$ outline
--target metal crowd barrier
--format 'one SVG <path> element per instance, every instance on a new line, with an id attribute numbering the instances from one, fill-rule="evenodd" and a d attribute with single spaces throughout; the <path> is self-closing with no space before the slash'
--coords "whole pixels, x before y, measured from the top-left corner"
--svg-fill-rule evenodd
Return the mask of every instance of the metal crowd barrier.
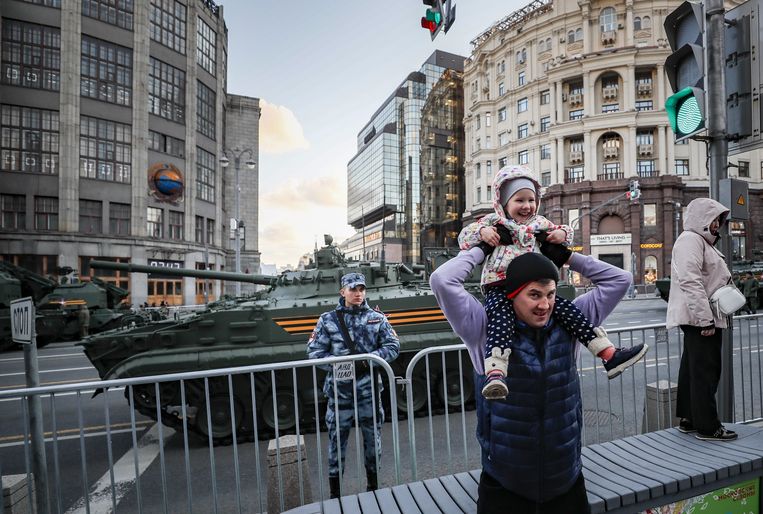
<path id="1" fill-rule="evenodd" d="M 328 439 L 322 417 L 326 407 L 318 367 L 351 361 L 368 360 L 394 387 L 388 387 L 390 422 L 382 426 L 382 460 L 376 464 L 381 487 L 479 468 L 481 451 L 474 435 L 475 428 L 473 372 L 463 344 L 425 349 L 411 359 L 403 377 L 395 377 L 390 365 L 372 354 L 109 381 L 45 386 L 32 389 L 0 390 L 0 404 L 5 412 L 18 401 L 20 416 L 3 416 L 3 425 L 22 433 L 14 448 L 0 437 L 0 474 L 26 473 L 31 511 L 32 465 L 28 400 L 33 394 L 43 397 L 51 512 L 71 514 L 113 511 L 128 512 L 265 512 L 270 501 L 283 509 L 288 501 L 303 504 L 328 497 L 326 456 Z M 583 442 L 587 445 L 639 434 L 645 429 L 675 426 L 673 389 L 677 380 L 683 341 L 681 331 L 658 324 L 611 330 L 608 335 L 618 347 L 647 342 L 651 348 L 645 359 L 613 381 L 607 380 L 600 361 L 581 348 L 578 361 L 584 415 Z M 734 422 L 746 422 L 763 418 L 763 379 L 761 375 L 761 338 L 763 314 L 734 318 Z M 363 455 L 355 400 L 355 436 L 350 435 L 341 494 L 364 491 Z M 222 446 L 212 444 L 220 412 L 237 421 L 246 411 L 234 395 L 234 383 L 245 383 L 251 398 L 251 432 L 238 434 L 239 422 L 231 423 L 232 435 Z M 296 467 L 280 446 L 285 419 L 297 418 L 288 431 L 305 442 L 296 446 Z M 178 385 L 178 406 L 163 410 L 161 400 L 174 383 Z M 405 410 L 408 438 L 401 438 L 397 407 Z M 201 388 L 203 401 L 195 406 L 187 405 L 194 388 Z M 203 416 L 205 440 L 194 433 L 199 414 Z M 647 408 L 649 390 L 659 395 L 657 408 Z M 145 411 L 147 391 L 160 401 Z M 278 497 L 268 499 L 266 482 L 272 481 Z M 142 404 L 144 415 L 125 405 L 123 393 L 132 405 Z M 107 389 L 100 397 L 88 398 L 98 387 Z M 410 466 L 400 463 L 407 450 L 410 455 Z M 174 429 L 152 420 L 167 418 Z M 99 434 L 89 430 L 86 424 L 100 426 Z"/>

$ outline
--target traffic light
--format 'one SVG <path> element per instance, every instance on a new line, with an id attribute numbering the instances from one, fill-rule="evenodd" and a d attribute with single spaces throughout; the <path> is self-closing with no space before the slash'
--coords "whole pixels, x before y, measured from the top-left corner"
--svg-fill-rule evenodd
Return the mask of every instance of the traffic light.
<path id="1" fill-rule="evenodd" d="M 629 185 L 629 190 L 627 193 L 627 199 L 634 201 L 640 199 L 641 193 L 638 180 L 632 180 Z"/>
<path id="2" fill-rule="evenodd" d="M 421 17 L 421 26 L 429 30 L 432 41 L 443 27 L 443 21 L 444 21 L 442 0 L 423 0 L 423 3 L 429 7 L 426 11 L 425 17 Z"/>
<path id="3" fill-rule="evenodd" d="M 759 46 L 758 13 L 758 3 L 748 1 L 726 12 L 726 25 L 724 34 L 727 131 L 729 142 L 729 155 L 761 147 L 760 121 L 761 115 L 759 107 L 754 100 L 760 84 L 759 66 L 753 56 L 752 49 Z"/>
<path id="4" fill-rule="evenodd" d="M 705 51 L 703 42 L 704 30 L 704 4 L 686 1 L 666 17 L 664 24 L 666 35 L 672 51 L 665 63 L 665 71 L 674 94 L 666 100 L 665 108 L 677 141 L 683 140 L 703 130 L 706 122 L 705 101 Z"/>

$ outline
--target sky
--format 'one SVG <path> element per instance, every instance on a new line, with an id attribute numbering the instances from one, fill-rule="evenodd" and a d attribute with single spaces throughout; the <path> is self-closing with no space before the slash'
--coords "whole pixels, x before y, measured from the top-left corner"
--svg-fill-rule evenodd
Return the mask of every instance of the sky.
<path id="1" fill-rule="evenodd" d="M 419 23 L 427 7 L 419 0 L 356 1 L 336 0 L 320 2 L 301 0 L 221 0 L 228 29 L 228 92 L 259 98 L 261 106 L 259 172 L 259 247 L 262 263 L 295 266 L 300 256 L 323 244 L 323 234 L 331 234 L 338 244 L 354 232 L 347 222 L 346 197 L 347 164 L 357 151 L 357 134 L 386 99 L 410 72 L 417 70 L 436 48 L 468 57 L 472 51 L 470 41 L 498 20 L 530 2 L 523 0 L 455 0 L 457 19 L 447 34 L 441 32 L 433 42 Z"/>

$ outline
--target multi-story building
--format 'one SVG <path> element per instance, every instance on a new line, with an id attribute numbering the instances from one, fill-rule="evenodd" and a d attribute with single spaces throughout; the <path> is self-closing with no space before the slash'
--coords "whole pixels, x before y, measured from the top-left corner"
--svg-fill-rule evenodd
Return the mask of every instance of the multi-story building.
<path id="1" fill-rule="evenodd" d="M 457 238 L 461 228 L 461 215 L 464 210 L 464 134 L 463 73 L 453 70 L 446 70 L 432 89 L 422 110 L 421 127 L 420 181 L 421 197 L 421 235 L 420 240 L 421 256 L 425 247 L 458 247 Z"/>
<path id="2" fill-rule="evenodd" d="M 348 162 L 348 222 L 358 231 L 340 245 L 348 257 L 359 259 L 383 259 L 399 262 L 419 262 L 420 212 L 420 150 L 421 111 L 430 91 L 446 70 L 463 71 L 464 57 L 437 50 L 424 63 L 419 70 L 409 74 L 374 114 L 358 134 L 356 155 Z"/>
<path id="3" fill-rule="evenodd" d="M 226 113 L 241 126 L 258 122 L 257 100 L 226 96 L 227 34 L 222 8 L 209 0 L 155 0 L 136 2 L 61 0 L 4 0 L 2 11 L 2 75 L 0 79 L 0 127 L 2 131 L 0 173 L 0 257 L 45 274 L 55 274 L 58 266 L 78 269 L 83 279 L 94 274 L 130 290 L 133 303 L 196 303 L 220 295 L 220 283 L 205 296 L 205 284 L 192 278 L 176 279 L 153 275 L 95 272 L 88 265 L 93 258 L 174 267 L 223 269 L 229 252 L 228 230 L 231 211 L 230 177 L 225 180 L 219 162 L 226 144 Z M 253 235 L 244 247 L 257 258 L 256 207 L 243 213 Z M 248 198 L 256 198 L 256 174 L 252 171 L 243 184 Z M 247 144 L 256 151 L 256 129 L 241 134 L 255 139 Z"/>
<path id="4" fill-rule="evenodd" d="M 670 274 L 671 248 L 682 223 L 683 209 L 692 198 L 709 195 L 705 145 L 695 142 L 676 144 L 663 105 L 670 91 L 663 67 L 670 50 L 662 27 L 666 15 L 680 4 L 677 0 L 659 4 L 626 0 L 576 1 L 537 0 L 491 26 L 472 41 L 473 51 L 465 66 L 466 196 L 465 223 L 492 211 L 491 183 L 496 171 L 509 162 L 529 165 L 545 189 L 541 211 L 553 221 L 571 223 L 576 230 L 576 247 L 632 271 L 637 284 Z M 759 258 L 763 250 L 763 232 L 755 221 L 763 218 L 762 155 L 757 151 L 730 159 L 739 166 L 729 173 L 750 182 L 750 221 L 731 224 L 736 255 L 740 258 Z M 628 190 L 629 180 L 638 180 L 643 194 L 636 203 L 623 198 L 603 206 L 606 202 Z"/>

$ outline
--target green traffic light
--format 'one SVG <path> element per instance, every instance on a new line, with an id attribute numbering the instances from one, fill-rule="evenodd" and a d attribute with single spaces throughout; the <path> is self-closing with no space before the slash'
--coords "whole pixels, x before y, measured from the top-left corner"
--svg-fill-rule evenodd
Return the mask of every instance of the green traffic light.
<path id="1" fill-rule="evenodd" d="M 426 14 L 426 18 L 428 21 L 432 21 L 436 23 L 438 25 L 440 25 L 442 20 L 442 14 L 438 11 L 434 11 L 430 9 L 427 9 Z"/>
<path id="2" fill-rule="evenodd" d="M 665 104 L 665 108 L 671 127 L 677 138 L 684 138 L 690 136 L 705 127 L 705 119 L 703 105 L 700 104 L 704 99 L 702 90 L 692 87 L 686 87 L 668 98 Z"/>
<path id="3" fill-rule="evenodd" d="M 679 106 L 677 116 L 677 126 L 681 134 L 688 134 L 693 132 L 700 128 L 703 123 L 702 113 L 696 98 L 695 96 L 689 97 Z"/>

